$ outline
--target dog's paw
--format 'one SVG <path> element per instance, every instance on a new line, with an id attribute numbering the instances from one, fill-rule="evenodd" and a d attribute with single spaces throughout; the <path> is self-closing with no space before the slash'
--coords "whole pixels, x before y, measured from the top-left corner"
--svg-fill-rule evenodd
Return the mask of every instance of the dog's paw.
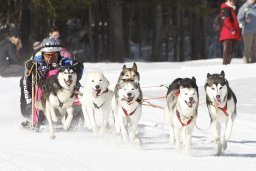
<path id="1" fill-rule="evenodd" d="M 222 148 L 222 144 L 220 143 L 217 144 L 217 149 L 216 156 L 219 156 L 223 154 Z"/>
<path id="2" fill-rule="evenodd" d="M 54 140 L 56 137 L 53 133 L 51 136 L 50 134 L 50 139 Z"/>
<path id="3" fill-rule="evenodd" d="M 70 125 L 71 124 L 64 123 L 63 125 L 63 129 L 65 130 L 69 130 L 68 129 Z"/>
<path id="4" fill-rule="evenodd" d="M 140 145 L 142 144 L 142 142 L 139 138 L 136 137 L 136 139 L 135 137 L 133 141 L 130 141 L 135 144 Z"/>
<path id="5" fill-rule="evenodd" d="M 175 139 L 172 135 L 171 137 L 170 135 L 169 142 L 171 145 L 175 145 Z"/>
<path id="6" fill-rule="evenodd" d="M 227 148 L 227 141 L 225 140 L 223 140 L 222 148 L 224 152 Z"/>
<path id="7" fill-rule="evenodd" d="M 92 130 L 94 134 L 98 134 L 99 130 L 98 126 L 92 126 Z"/>
<path id="8" fill-rule="evenodd" d="M 85 121 L 84 123 L 84 127 L 90 130 L 92 129 L 91 125 L 86 123 Z"/>

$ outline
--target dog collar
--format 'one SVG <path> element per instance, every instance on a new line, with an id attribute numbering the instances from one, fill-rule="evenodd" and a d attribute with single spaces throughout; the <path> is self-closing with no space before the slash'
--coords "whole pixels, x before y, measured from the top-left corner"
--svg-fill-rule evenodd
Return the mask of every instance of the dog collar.
<path id="1" fill-rule="evenodd" d="M 179 120 L 182 126 L 186 126 L 189 125 L 193 119 L 193 116 L 190 117 L 190 119 L 187 121 L 187 123 L 183 123 L 181 119 L 181 115 L 178 110 L 176 110 L 176 114 L 179 121 Z M 183 116 L 183 115 L 182 116 Z M 188 119 L 188 118 L 187 119 Z"/>

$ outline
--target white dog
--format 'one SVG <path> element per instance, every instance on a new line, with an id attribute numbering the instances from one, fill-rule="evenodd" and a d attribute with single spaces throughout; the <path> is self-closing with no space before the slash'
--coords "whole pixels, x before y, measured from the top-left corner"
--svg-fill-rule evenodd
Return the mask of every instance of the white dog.
<path id="1" fill-rule="evenodd" d="M 98 133 L 98 127 L 95 118 L 95 110 L 97 110 L 101 111 L 103 119 L 101 128 L 100 133 L 104 133 L 108 127 L 109 125 L 109 113 L 111 109 L 111 100 L 113 95 L 113 91 L 109 89 L 109 82 L 101 71 L 93 71 L 89 72 L 86 78 L 85 85 L 82 98 L 80 100 L 82 106 L 83 114 L 84 112 L 85 123 L 88 129 L 92 128 L 92 129 L 94 133 Z"/>
<path id="2" fill-rule="evenodd" d="M 131 142 L 140 143 L 140 139 L 136 136 L 137 128 L 138 123 L 141 116 L 142 106 L 141 102 L 142 94 L 138 83 L 130 81 L 126 82 L 124 82 L 119 84 L 117 88 L 116 96 L 115 98 L 117 99 L 115 107 L 116 107 L 115 119 L 119 124 L 121 129 L 121 133 L 123 138 L 125 142 Z"/>
<path id="3" fill-rule="evenodd" d="M 237 100 L 235 95 L 230 87 L 228 82 L 225 78 L 225 74 L 223 70 L 220 74 L 207 74 L 207 80 L 205 84 L 206 97 L 206 101 L 211 120 L 212 126 L 214 133 L 215 142 L 217 145 L 217 154 L 215 155 L 220 155 L 226 150 L 227 146 L 227 142 L 230 136 L 232 131 L 233 123 L 236 117 L 236 106 Z M 224 133 L 223 143 L 221 143 L 221 137 L 220 139 L 221 129 L 221 125 L 224 121 L 225 125 L 225 128 L 226 126 Z"/>
<path id="4" fill-rule="evenodd" d="M 168 89 L 167 98 L 166 116 L 168 119 L 170 126 L 170 142 L 176 145 L 175 148 L 176 151 L 181 151 L 182 147 L 182 142 L 185 146 L 185 150 L 188 154 L 190 152 L 191 146 L 192 133 L 194 128 L 194 123 L 196 119 L 199 101 L 198 88 L 196 84 L 196 80 L 193 76 L 192 79 L 187 78 L 181 79 L 183 78 L 178 78 L 172 82 Z"/>

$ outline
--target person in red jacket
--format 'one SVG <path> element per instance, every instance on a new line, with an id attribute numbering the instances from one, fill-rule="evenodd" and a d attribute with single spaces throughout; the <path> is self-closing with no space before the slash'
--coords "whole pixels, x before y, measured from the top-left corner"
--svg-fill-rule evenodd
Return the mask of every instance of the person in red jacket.
<path id="1" fill-rule="evenodd" d="M 223 64 L 226 65 L 231 63 L 232 55 L 233 57 L 234 47 L 239 40 L 241 39 L 241 35 L 235 9 L 237 7 L 235 6 L 236 0 L 227 0 L 226 2 L 221 4 L 221 8 L 222 12 L 221 14 L 222 20 L 223 22 L 219 40 L 222 42 L 223 46 Z"/>

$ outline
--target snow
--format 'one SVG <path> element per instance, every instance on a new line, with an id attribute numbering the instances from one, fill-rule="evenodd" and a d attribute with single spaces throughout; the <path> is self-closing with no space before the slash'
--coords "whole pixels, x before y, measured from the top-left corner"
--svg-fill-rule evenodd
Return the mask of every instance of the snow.
<path id="1" fill-rule="evenodd" d="M 141 77 L 141 85 L 143 93 L 145 97 L 159 97 L 165 95 L 166 91 L 165 87 L 156 87 L 146 88 L 149 86 L 157 86 L 163 84 L 172 82 L 176 77 L 196 77 L 200 93 L 200 102 L 197 126 L 203 129 L 208 129 L 210 120 L 205 102 L 205 93 L 203 88 L 207 73 L 219 73 L 224 70 L 230 85 L 237 97 L 238 101 L 237 109 L 238 113 L 230 140 L 228 142 L 228 148 L 223 156 L 215 156 L 216 147 L 214 143 L 211 129 L 205 130 L 200 130 L 196 128 L 193 133 L 192 144 L 192 154 L 189 156 L 175 152 L 174 147 L 168 143 L 169 130 L 164 118 L 164 113 L 162 109 L 143 106 L 142 118 L 139 123 L 139 134 L 142 141 L 142 145 L 130 144 L 125 144 L 121 138 L 115 134 L 112 115 L 110 118 L 111 130 L 107 135 L 95 135 L 86 129 L 81 127 L 75 130 L 66 132 L 61 129 L 57 129 L 56 134 L 56 139 L 52 141 L 49 137 L 48 127 L 44 127 L 39 134 L 34 131 L 21 128 L 20 124 L 23 119 L 20 113 L 19 104 L 20 97 L 19 77 L 5 78 L 0 77 L 1 84 L 0 93 L 0 100 L 1 104 L 0 111 L 0 133 L 1 137 L 0 144 L 0 170 L 29 170 L 33 171 L 40 170 L 109 170 L 113 171 L 128 170 L 188 170 L 255 170 L 256 164 L 256 106 L 256 64 L 242 64 L 242 59 L 233 59 L 232 65 L 222 66 L 222 59 L 212 59 L 210 60 L 204 60 L 185 62 L 178 62 L 148 63 L 138 62 L 137 64 Z M 117 80 L 122 67 L 124 63 L 85 63 L 85 75 L 81 82 L 83 85 L 86 75 L 86 71 L 101 69 L 109 80 L 113 88 Z M 150 100 L 151 103 L 164 106 L 165 102 L 164 99 Z M 126 63 L 128 67 L 132 67 L 132 63 Z"/>

